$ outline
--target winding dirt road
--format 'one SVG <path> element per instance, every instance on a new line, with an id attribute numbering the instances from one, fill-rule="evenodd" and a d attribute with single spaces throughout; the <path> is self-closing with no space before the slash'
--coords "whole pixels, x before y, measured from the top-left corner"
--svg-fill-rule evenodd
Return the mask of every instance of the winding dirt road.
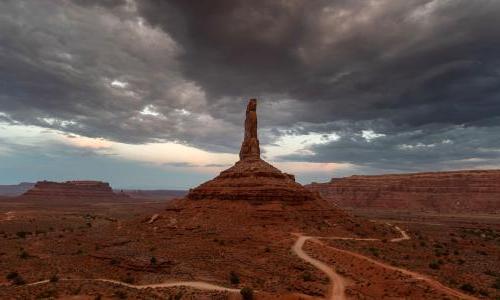
<path id="1" fill-rule="evenodd" d="M 399 272 L 412 277 L 416 280 L 424 281 L 430 286 L 437 290 L 460 299 L 475 300 L 479 299 L 448 287 L 428 276 L 384 263 L 358 253 L 338 248 L 328 245 L 320 241 L 320 239 L 335 240 L 347 240 L 370 241 L 379 241 L 379 239 L 367 238 L 333 237 L 318 237 L 295 234 L 299 237 L 292 247 L 292 251 L 303 260 L 309 263 L 327 275 L 330 280 L 330 286 L 325 299 L 334 300 L 342 300 L 346 299 L 345 288 L 347 284 L 347 280 L 335 272 L 333 268 L 326 264 L 316 259 L 309 256 L 302 248 L 307 240 L 320 244 L 343 254 L 349 255 L 369 262 L 381 267 L 394 271 Z M 404 230 L 396 226 L 393 227 L 400 232 L 401 237 L 391 239 L 390 242 L 399 242 L 412 239 Z"/>
<path id="2" fill-rule="evenodd" d="M 325 273 L 329 279 L 331 284 L 327 293 L 327 299 L 337 299 L 341 300 L 345 299 L 345 287 L 346 283 L 345 279 L 335 272 L 331 267 L 324 263 L 314 258 L 310 257 L 307 253 L 302 250 L 303 246 L 307 240 L 314 239 L 314 237 L 308 236 L 298 236 L 298 239 L 292 247 L 292 251 L 298 256 L 305 261 L 311 264 L 318 269 Z"/>
<path id="3" fill-rule="evenodd" d="M 229 288 L 212 284 L 210 283 L 199 281 L 172 281 L 154 284 L 136 285 L 114 280 L 108 279 L 98 278 L 96 279 L 59 279 L 59 281 L 80 281 L 101 282 L 110 283 L 126 287 L 135 289 L 160 288 L 166 288 L 180 286 L 189 287 L 202 290 L 221 291 L 236 293 L 240 293 L 240 289 Z M 41 281 L 35 282 L 25 285 L 30 286 L 45 284 L 51 282 L 48 280 L 43 280 Z"/>

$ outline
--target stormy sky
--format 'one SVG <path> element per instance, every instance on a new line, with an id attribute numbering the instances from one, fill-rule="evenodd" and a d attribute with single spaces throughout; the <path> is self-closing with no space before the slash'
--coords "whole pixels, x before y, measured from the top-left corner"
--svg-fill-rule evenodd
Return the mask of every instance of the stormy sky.
<path id="1" fill-rule="evenodd" d="M 100 179 L 119 187 L 146 188 L 187 188 L 211 177 L 235 161 L 242 137 L 242 125 L 246 99 L 259 98 L 259 135 L 265 158 L 285 171 L 296 173 L 301 182 L 325 181 L 332 177 L 360 174 L 487 168 L 500 168 L 500 2 L 496 0 L 328 0 L 245 1 L 241 0 L 72 0 L 0 0 L 0 184 L 39 180 Z"/>

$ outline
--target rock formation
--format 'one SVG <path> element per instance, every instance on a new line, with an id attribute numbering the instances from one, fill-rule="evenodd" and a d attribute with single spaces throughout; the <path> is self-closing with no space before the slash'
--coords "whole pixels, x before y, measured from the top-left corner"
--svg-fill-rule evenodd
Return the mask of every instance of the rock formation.
<path id="1" fill-rule="evenodd" d="M 187 198 L 192 200 L 207 199 L 234 200 L 245 200 L 253 202 L 259 202 L 277 200 L 283 201 L 289 203 L 298 202 L 315 199 L 315 194 L 307 190 L 301 185 L 295 182 L 294 176 L 282 172 L 260 158 L 260 154 L 259 141 L 257 135 L 257 119 L 256 110 L 257 102 L 255 99 L 251 99 L 248 104 L 246 112 L 245 129 L 245 133 L 240 153 L 240 160 L 232 167 L 222 172 L 214 179 L 204 183 L 189 192 Z"/>
<path id="2" fill-rule="evenodd" d="M 256 110 L 257 104 L 256 99 L 250 99 L 246 111 L 245 127 L 244 138 L 241 148 L 239 156 L 240 160 L 249 159 L 260 159 L 260 150 L 259 141 L 257 135 L 257 117 Z"/>
<path id="3" fill-rule="evenodd" d="M 128 196 L 124 194 L 114 193 L 109 183 L 97 181 L 67 181 L 62 183 L 46 181 L 38 181 L 34 187 L 23 194 L 22 197 L 26 199 L 55 200 L 89 200 L 93 201 L 100 200 L 104 201 L 128 198 Z"/>
<path id="4" fill-rule="evenodd" d="M 352 176 L 344 178 L 334 178 L 328 183 L 315 183 L 305 186 L 311 190 L 320 193 L 323 197 L 332 201 L 340 207 L 351 208 L 390 209 L 421 211 L 454 212 L 500 212 L 500 170 L 474 170 L 472 171 L 439 172 L 369 176 Z"/>

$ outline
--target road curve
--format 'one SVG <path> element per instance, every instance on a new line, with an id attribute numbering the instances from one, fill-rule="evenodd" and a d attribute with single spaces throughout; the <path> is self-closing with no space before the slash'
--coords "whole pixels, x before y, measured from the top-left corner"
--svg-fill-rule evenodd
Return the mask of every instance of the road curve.
<path id="1" fill-rule="evenodd" d="M 472 300 L 477 300 L 478 298 L 468 295 L 444 285 L 438 281 L 428 276 L 384 263 L 358 253 L 338 248 L 325 244 L 319 239 L 338 240 L 378 241 L 381 239 L 367 238 L 341 237 L 332 237 L 306 236 L 299 234 L 294 234 L 299 237 L 292 247 L 292 251 L 303 260 L 311 264 L 328 276 L 331 285 L 327 294 L 327 299 L 331 300 L 336 299 L 342 300 L 346 299 L 345 292 L 346 280 L 338 274 L 328 265 L 318 260 L 311 257 L 302 250 L 303 246 L 307 240 L 323 245 L 341 253 L 355 257 L 369 262 L 390 270 L 397 271 L 414 278 L 414 279 L 423 281 L 435 289 L 447 294 L 461 299 Z M 398 226 L 393 226 L 401 235 L 401 237 L 391 239 L 390 242 L 399 242 L 412 239 L 407 233 Z M 388 222 L 387 225 L 392 226 Z"/>
<path id="2" fill-rule="evenodd" d="M 311 257 L 306 253 L 302 249 L 306 241 L 310 239 L 314 239 L 314 237 L 308 236 L 304 236 L 300 235 L 292 247 L 292 251 L 299 257 L 305 261 L 309 263 L 326 274 L 330 281 L 330 285 L 329 289 L 327 293 L 327 299 L 337 299 L 342 300 L 346 299 L 345 296 L 345 287 L 346 283 L 345 279 L 335 272 L 331 267 L 324 263 L 316 259 Z"/>

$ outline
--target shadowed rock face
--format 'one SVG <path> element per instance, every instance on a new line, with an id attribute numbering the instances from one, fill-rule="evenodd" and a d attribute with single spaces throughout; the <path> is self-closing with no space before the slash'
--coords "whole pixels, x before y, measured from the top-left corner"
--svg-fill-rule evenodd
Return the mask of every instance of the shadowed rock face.
<path id="1" fill-rule="evenodd" d="M 219 176 L 205 183 L 190 191 L 187 197 L 189 199 L 196 199 L 245 200 L 255 202 L 260 202 L 277 200 L 287 202 L 298 202 L 315 199 L 315 194 L 307 190 L 301 185 L 295 182 L 295 177 L 290 174 L 284 173 L 260 158 L 260 153 L 259 142 L 257 136 L 257 118 L 256 109 L 257 103 L 256 99 L 250 99 L 246 111 L 245 130 L 245 134 L 240 153 L 240 159 L 233 167 L 221 172 Z"/>
<path id="2" fill-rule="evenodd" d="M 332 201 L 340 207 L 345 207 L 379 209 L 392 209 L 418 211 L 433 211 L 446 213 L 457 212 L 500 212 L 500 170 L 472 170 L 469 171 L 439 172 L 369 176 L 352 176 L 344 178 L 334 178 L 328 183 L 315 183 L 305 186 L 311 190 L 320 193 L 324 198 Z"/>

